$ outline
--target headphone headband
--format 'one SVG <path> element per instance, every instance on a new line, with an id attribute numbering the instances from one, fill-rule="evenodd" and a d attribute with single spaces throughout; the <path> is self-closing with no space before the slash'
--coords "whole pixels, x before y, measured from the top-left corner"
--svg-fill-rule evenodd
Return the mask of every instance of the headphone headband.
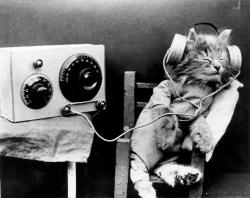
<path id="1" fill-rule="evenodd" d="M 213 24 L 209 22 L 200 22 L 193 25 L 194 30 L 196 26 L 203 25 L 209 26 L 213 28 L 216 32 L 218 35 L 219 33 L 218 28 Z"/>
<path id="2" fill-rule="evenodd" d="M 174 66 L 181 62 L 185 50 L 187 38 L 190 36 L 188 35 L 187 37 L 180 34 L 175 34 L 175 35 L 172 42 L 170 47 L 165 55 L 164 59 L 164 63 L 167 64 Z M 239 70 L 241 67 L 242 61 L 242 57 L 240 49 L 237 46 L 233 45 L 232 45 L 227 46 L 227 47 L 230 59 L 230 64 L 237 70 Z M 195 31 L 195 27 L 199 25 L 206 25 L 212 27 L 217 33 L 219 36 L 219 32 L 217 28 L 214 24 L 207 22 L 201 22 L 193 25 L 192 29 L 191 27 L 189 34 L 193 28 Z"/>

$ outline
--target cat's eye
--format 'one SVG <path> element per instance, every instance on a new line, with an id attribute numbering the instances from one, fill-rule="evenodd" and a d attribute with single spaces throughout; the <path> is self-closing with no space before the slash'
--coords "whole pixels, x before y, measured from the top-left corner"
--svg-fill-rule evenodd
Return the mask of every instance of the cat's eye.
<path id="1" fill-rule="evenodd" d="M 219 60 L 221 63 L 224 59 L 223 58 L 219 58 Z"/>
<path id="2" fill-rule="evenodd" d="M 212 60 L 209 58 L 203 58 L 202 60 L 209 63 L 212 63 Z"/>
<path id="3" fill-rule="evenodd" d="M 203 55 L 208 57 L 208 49 L 206 48 L 202 51 L 201 52 Z"/>

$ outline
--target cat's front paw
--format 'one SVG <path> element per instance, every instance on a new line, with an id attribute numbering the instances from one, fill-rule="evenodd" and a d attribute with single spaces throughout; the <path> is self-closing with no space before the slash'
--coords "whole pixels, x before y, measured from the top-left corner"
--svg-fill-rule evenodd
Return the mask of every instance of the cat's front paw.
<path id="1" fill-rule="evenodd" d="M 204 153 L 208 153 L 209 151 L 213 149 L 214 143 L 213 144 L 213 139 L 210 135 L 206 134 L 196 133 L 193 136 L 193 140 L 195 144 L 196 147 L 200 149 L 200 151 Z"/>
<path id="2" fill-rule="evenodd" d="M 200 117 L 192 123 L 190 127 L 191 133 L 191 137 L 194 142 L 196 147 L 200 149 L 201 152 L 206 153 L 213 149 L 214 145 L 214 141 L 212 133 L 210 130 L 210 128 L 206 121 L 204 117 Z"/>

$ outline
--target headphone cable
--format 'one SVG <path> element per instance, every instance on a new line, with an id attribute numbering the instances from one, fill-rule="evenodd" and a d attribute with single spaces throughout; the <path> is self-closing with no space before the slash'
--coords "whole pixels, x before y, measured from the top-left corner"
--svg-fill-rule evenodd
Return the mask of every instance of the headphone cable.
<path id="1" fill-rule="evenodd" d="M 149 122 L 145 124 L 133 127 L 125 131 L 116 137 L 112 139 L 108 139 L 99 134 L 95 128 L 92 122 L 88 117 L 88 116 L 83 113 L 70 109 L 71 112 L 75 114 L 79 115 L 85 119 L 93 130 L 96 135 L 101 139 L 106 142 L 114 142 L 126 134 L 134 130 L 145 127 L 149 125 L 166 116 L 173 115 L 179 116 L 178 115 L 189 117 L 191 118 L 184 120 L 179 120 L 182 121 L 189 121 L 193 119 L 200 111 L 202 107 L 202 102 L 206 99 L 213 96 L 227 86 L 231 84 L 231 82 L 237 78 L 240 74 L 240 71 L 228 82 L 220 87 L 215 91 L 202 98 L 199 102 L 199 104 L 196 104 L 190 101 L 185 99 L 186 98 L 181 97 L 177 89 L 174 85 L 175 82 L 173 80 L 169 74 L 166 68 L 166 64 L 169 52 L 169 50 L 168 50 L 163 59 L 163 68 L 168 78 L 171 82 L 174 89 L 178 97 L 179 98 L 184 101 L 189 103 L 198 109 L 196 109 L 193 114 L 177 113 L 166 113 L 159 116 Z"/>

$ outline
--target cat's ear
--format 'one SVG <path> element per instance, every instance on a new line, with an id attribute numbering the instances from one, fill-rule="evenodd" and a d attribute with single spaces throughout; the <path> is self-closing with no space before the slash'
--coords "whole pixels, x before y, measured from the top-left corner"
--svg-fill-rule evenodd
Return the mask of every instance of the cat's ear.
<path id="1" fill-rule="evenodd" d="M 226 29 L 224 30 L 219 34 L 219 38 L 220 42 L 225 44 L 229 44 L 231 34 L 232 30 L 230 29 Z"/>
<path id="2" fill-rule="evenodd" d="M 197 35 L 194 28 L 191 28 L 188 34 L 187 39 L 191 41 L 195 42 L 197 38 Z"/>

